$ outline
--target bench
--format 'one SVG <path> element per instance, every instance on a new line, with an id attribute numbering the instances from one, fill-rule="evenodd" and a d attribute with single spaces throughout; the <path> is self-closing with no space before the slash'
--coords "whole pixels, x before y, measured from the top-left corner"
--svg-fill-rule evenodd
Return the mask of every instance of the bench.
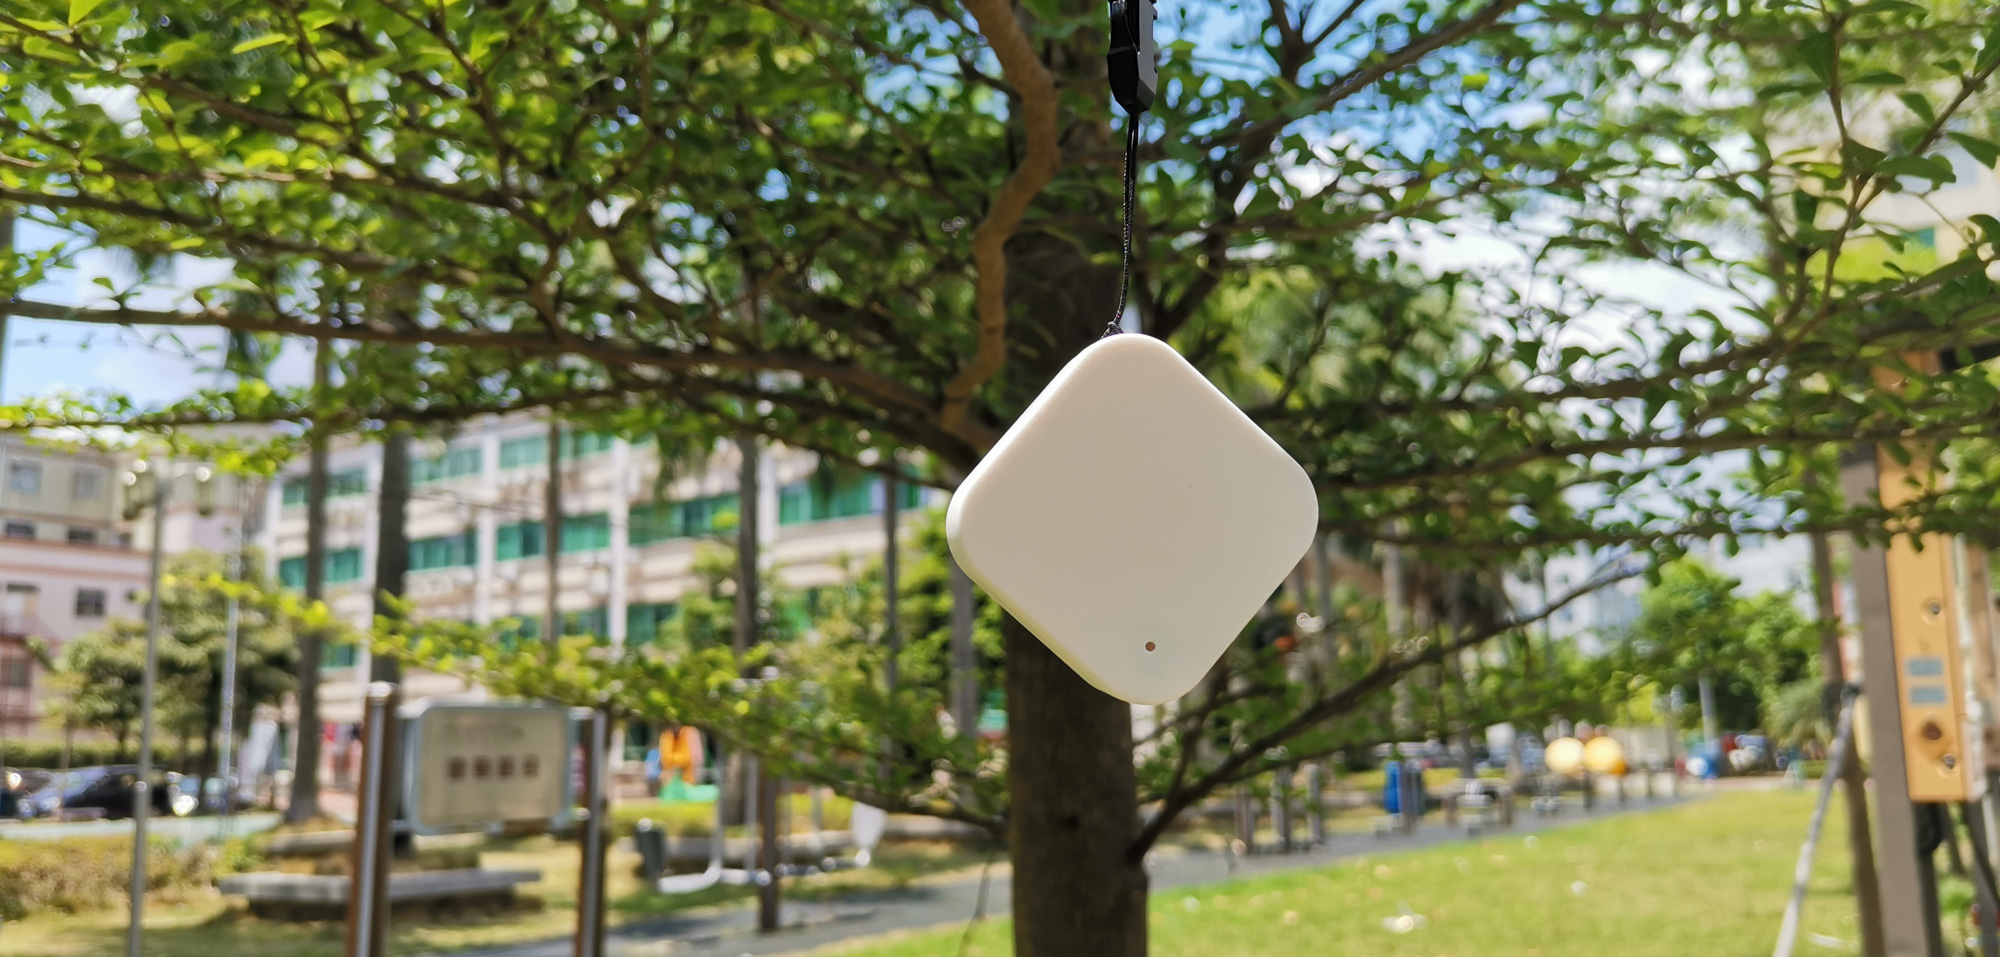
<path id="1" fill-rule="evenodd" d="M 541 880 L 539 871 L 500 871 L 475 868 L 394 873 L 389 877 L 388 896 L 392 910 L 459 913 L 495 913 L 514 908 L 516 886 Z M 225 895 L 244 897 L 252 914 L 261 918 L 288 920 L 336 920 L 345 918 L 350 880 L 346 877 L 272 872 L 260 872 L 225 877 L 218 881 L 218 890 Z"/>

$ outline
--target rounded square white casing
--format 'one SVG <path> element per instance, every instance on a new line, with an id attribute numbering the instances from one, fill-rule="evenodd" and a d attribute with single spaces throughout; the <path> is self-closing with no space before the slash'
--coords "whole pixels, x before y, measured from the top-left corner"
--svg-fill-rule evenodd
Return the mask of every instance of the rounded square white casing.
<path id="1" fill-rule="evenodd" d="M 1302 558 L 1317 528 L 1318 502 L 1309 478 L 1284 450 L 1166 343 L 1141 334 L 1109 336 L 1077 354 L 970 474 L 951 498 L 945 523 L 950 550 L 965 572 L 1094 687 L 1135 704 L 1162 704 L 1192 690 Z"/>

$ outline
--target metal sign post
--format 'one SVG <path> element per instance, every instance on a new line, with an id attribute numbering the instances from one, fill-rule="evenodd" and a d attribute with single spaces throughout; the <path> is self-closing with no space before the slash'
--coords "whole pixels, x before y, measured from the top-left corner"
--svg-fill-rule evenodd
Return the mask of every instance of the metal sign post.
<path id="1" fill-rule="evenodd" d="M 399 783 L 399 688 L 389 682 L 376 682 L 368 685 L 363 728 L 363 769 L 358 791 L 359 803 L 352 854 L 348 900 L 346 957 L 381 957 L 385 954 L 389 899 L 387 891 L 391 861 L 394 824 L 401 794 Z"/>
<path id="2" fill-rule="evenodd" d="M 1862 668 L 1871 746 L 1870 762 L 1878 811 L 1879 868 L 1885 951 L 1888 957 L 1941 957 L 1944 950 L 1939 928 L 1935 872 L 1929 852 L 1919 848 L 1920 817 L 1930 812 L 1912 800 L 1902 699 L 1903 694 L 1895 636 L 1894 603 L 1899 599 L 1890 579 L 1888 550 L 1874 543 L 1858 543 L 1851 567 L 1862 642 Z M 1880 493 L 1877 451 L 1864 446 L 1843 458 L 1841 469 L 1842 493 L 1849 502 L 1863 502 Z"/>
<path id="3" fill-rule="evenodd" d="M 608 813 L 606 778 L 612 719 L 607 709 L 601 708 L 577 713 L 584 749 L 583 777 L 584 789 L 584 814 L 580 839 L 580 866 L 577 921 L 574 943 L 574 957 L 605 957 L 605 894 L 606 832 Z"/>

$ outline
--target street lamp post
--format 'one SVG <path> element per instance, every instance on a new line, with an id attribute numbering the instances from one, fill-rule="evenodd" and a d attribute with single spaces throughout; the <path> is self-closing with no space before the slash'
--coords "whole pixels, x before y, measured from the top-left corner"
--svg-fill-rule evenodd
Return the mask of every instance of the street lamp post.
<path id="1" fill-rule="evenodd" d="M 130 877 L 127 957 L 142 957 L 142 926 L 146 877 L 147 834 L 151 805 L 152 750 L 162 601 L 161 590 L 165 508 L 174 479 L 193 474 L 197 481 L 197 506 L 205 513 L 213 511 L 213 470 L 204 464 L 187 464 L 161 469 L 142 458 L 124 478 L 127 487 L 126 516 L 129 520 L 150 505 L 153 511 L 145 640 L 145 657 L 142 675 L 140 743 L 137 772 L 133 787 L 134 843 Z"/>

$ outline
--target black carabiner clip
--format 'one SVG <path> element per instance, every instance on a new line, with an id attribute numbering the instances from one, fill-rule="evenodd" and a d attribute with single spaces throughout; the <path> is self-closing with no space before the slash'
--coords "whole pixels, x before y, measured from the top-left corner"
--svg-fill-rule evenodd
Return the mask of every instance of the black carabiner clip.
<path id="1" fill-rule="evenodd" d="M 1158 82 L 1157 47 L 1154 36 L 1154 0 L 1110 0 L 1110 45 L 1107 57 L 1112 95 L 1130 116 L 1136 116 L 1147 111 L 1154 102 Z"/>

